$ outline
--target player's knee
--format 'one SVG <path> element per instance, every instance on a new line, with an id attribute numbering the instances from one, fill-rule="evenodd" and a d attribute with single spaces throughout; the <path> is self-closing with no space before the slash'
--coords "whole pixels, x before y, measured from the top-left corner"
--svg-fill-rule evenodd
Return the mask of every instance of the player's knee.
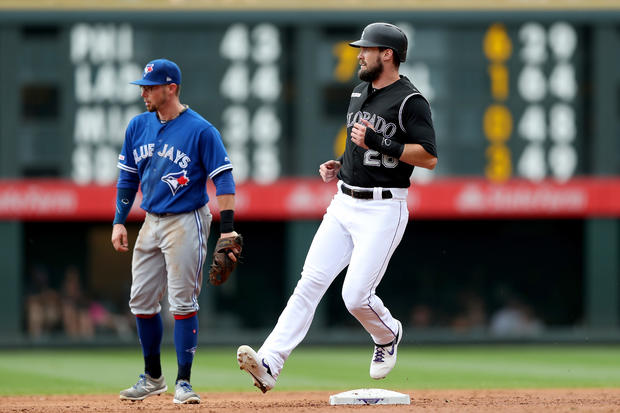
<path id="1" fill-rule="evenodd" d="M 158 314 L 161 310 L 161 306 L 158 301 L 150 300 L 145 300 L 141 298 L 137 297 L 132 297 L 129 302 L 129 307 L 133 315 L 144 314 Z"/>
<path id="2" fill-rule="evenodd" d="M 367 306 L 368 297 L 366 293 L 354 288 L 343 288 L 342 293 L 342 297 L 345 305 L 348 311 L 352 314 L 354 314 Z"/>

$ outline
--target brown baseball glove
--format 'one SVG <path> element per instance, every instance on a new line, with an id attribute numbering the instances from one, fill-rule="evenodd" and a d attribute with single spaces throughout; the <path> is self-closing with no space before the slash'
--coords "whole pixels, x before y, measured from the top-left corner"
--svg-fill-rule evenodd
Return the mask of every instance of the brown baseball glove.
<path id="1" fill-rule="evenodd" d="M 216 244 L 213 255 L 213 261 L 210 268 L 209 275 L 210 283 L 216 286 L 220 285 L 227 281 L 232 272 L 236 267 L 239 262 L 243 245 L 243 237 L 239 234 L 233 237 L 219 238 Z M 234 262 L 229 255 L 230 252 L 238 259 Z"/>

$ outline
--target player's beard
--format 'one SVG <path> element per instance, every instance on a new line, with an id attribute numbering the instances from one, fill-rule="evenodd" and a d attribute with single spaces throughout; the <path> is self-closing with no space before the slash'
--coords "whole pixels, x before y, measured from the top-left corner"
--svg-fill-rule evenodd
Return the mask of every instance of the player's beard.
<path id="1" fill-rule="evenodd" d="M 361 68 L 358 72 L 358 77 L 359 75 L 360 80 L 367 82 L 372 82 L 376 80 L 380 76 L 384 69 L 383 63 L 378 56 L 376 62 L 376 64 L 373 68 L 369 68 L 367 63 L 366 69 Z"/>
<path id="2" fill-rule="evenodd" d="M 160 107 L 164 106 L 167 101 L 167 97 L 165 95 L 160 98 L 161 99 L 155 100 L 156 99 L 151 100 L 149 105 L 147 106 L 147 110 L 150 112 L 157 112 Z"/>

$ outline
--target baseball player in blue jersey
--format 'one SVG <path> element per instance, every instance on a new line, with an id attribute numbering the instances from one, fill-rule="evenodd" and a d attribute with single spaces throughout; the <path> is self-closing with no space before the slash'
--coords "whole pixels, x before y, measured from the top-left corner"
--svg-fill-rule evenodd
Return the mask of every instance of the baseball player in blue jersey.
<path id="1" fill-rule="evenodd" d="M 128 125 L 124 143 L 118 162 L 120 172 L 117 185 L 117 200 L 111 240 L 116 251 L 128 251 L 128 237 L 124 223 L 140 186 L 143 196 L 141 206 L 147 213 L 134 247 L 132 262 L 132 282 L 129 306 L 136 318 L 137 328 L 145 363 L 144 373 L 135 385 L 120 392 L 120 400 L 141 400 L 167 391 L 167 385 L 161 370 L 160 349 L 163 332 L 160 302 L 167 288 L 170 310 L 174 317 L 174 341 L 177 355 L 178 371 L 175 384 L 174 403 L 200 403 L 200 396 L 194 392 L 190 383 L 191 368 L 197 345 L 198 331 L 198 296 L 201 289 L 203 268 L 212 216 L 207 204 L 206 180 L 212 179 L 216 187 L 216 195 L 221 217 L 221 238 L 237 236 L 233 228 L 235 183 L 232 174 L 232 166 L 217 129 L 192 109 L 180 103 L 181 71 L 174 62 L 164 59 L 150 61 L 145 67 L 142 79 L 132 82 L 140 87 L 147 111 L 133 118 Z"/>

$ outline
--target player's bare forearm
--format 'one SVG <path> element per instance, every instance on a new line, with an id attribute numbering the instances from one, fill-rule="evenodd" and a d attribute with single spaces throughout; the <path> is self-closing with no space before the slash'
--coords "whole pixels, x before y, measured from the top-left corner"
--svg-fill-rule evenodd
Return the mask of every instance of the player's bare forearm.
<path id="1" fill-rule="evenodd" d="M 235 204 L 235 195 L 233 194 L 225 194 L 223 195 L 217 195 L 217 201 L 220 211 L 225 210 L 234 210 Z"/>
<path id="2" fill-rule="evenodd" d="M 421 145 L 417 144 L 405 144 L 403 152 L 399 160 L 414 166 L 425 168 L 430 170 L 434 169 L 437 163 L 437 157 L 434 156 L 426 151 Z"/>
<path id="3" fill-rule="evenodd" d="M 111 239 L 112 244 L 116 251 L 123 252 L 128 252 L 128 237 L 126 227 L 122 224 L 114 224 Z"/>
<path id="4" fill-rule="evenodd" d="M 334 160 L 330 160 L 320 165 L 319 169 L 319 173 L 324 182 L 329 182 L 334 179 L 337 175 L 341 167 L 341 162 Z"/>

